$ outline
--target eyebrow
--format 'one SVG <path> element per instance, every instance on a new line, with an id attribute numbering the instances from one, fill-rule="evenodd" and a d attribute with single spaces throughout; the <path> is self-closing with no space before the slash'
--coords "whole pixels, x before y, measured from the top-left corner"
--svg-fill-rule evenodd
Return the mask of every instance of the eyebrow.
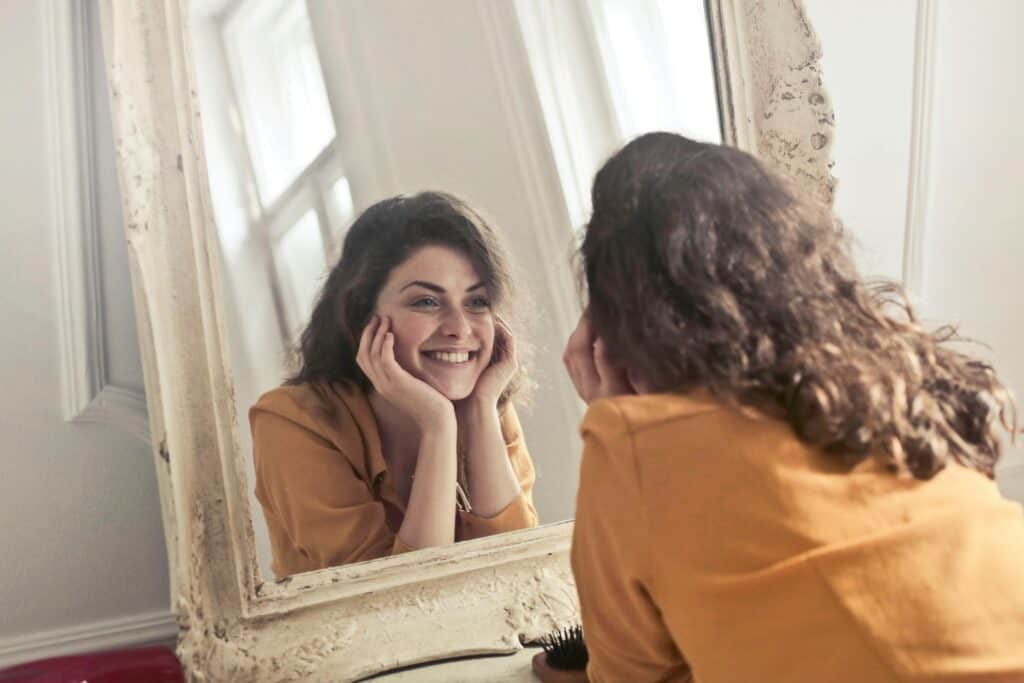
<path id="1" fill-rule="evenodd" d="M 404 291 L 409 288 L 414 286 L 418 286 L 442 295 L 446 291 L 444 288 L 431 282 L 417 280 L 408 283 L 401 288 L 400 292 Z M 465 290 L 467 293 L 485 287 L 486 283 L 482 281 L 473 285 Z"/>

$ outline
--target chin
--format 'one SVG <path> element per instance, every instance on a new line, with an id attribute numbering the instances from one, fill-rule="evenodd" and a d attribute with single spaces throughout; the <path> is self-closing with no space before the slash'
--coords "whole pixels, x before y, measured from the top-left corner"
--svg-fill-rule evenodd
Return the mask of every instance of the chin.
<path id="1" fill-rule="evenodd" d="M 434 388 L 449 400 L 454 402 L 463 400 L 469 397 L 472 393 L 474 387 L 454 387 L 436 386 L 435 384 Z"/>
<path id="2" fill-rule="evenodd" d="M 482 368 L 464 368 L 456 372 L 444 371 L 439 372 L 432 368 L 419 367 L 412 374 L 428 384 L 447 399 L 454 402 L 464 400 L 472 394 L 482 372 Z"/>

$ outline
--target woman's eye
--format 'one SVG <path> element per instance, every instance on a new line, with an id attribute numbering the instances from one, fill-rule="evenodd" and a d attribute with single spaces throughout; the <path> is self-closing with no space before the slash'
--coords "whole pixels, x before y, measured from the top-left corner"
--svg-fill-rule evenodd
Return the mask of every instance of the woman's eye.
<path id="1" fill-rule="evenodd" d="M 412 302 L 412 306 L 415 308 L 434 308 L 440 305 L 437 299 L 433 297 L 422 297 Z"/>
<path id="2" fill-rule="evenodd" d="M 485 310 L 490 309 L 491 303 L 489 299 L 485 297 L 475 297 L 470 300 L 468 304 L 471 309 L 478 310 Z"/>

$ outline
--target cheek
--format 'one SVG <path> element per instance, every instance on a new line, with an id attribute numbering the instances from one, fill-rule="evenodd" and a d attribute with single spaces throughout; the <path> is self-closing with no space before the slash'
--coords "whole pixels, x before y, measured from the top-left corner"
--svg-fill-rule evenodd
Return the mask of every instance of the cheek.
<path id="1" fill-rule="evenodd" d="M 486 353 L 480 354 L 490 360 L 493 351 L 495 338 L 495 332 L 494 323 L 492 317 L 481 321 L 476 330 L 476 334 L 481 342 L 482 350 Z"/>
<path id="2" fill-rule="evenodd" d="M 409 361 L 418 357 L 420 346 L 431 336 L 431 328 L 421 316 L 404 316 L 400 315 L 392 318 L 392 324 L 391 329 L 395 336 L 395 354 L 397 359 Z"/>

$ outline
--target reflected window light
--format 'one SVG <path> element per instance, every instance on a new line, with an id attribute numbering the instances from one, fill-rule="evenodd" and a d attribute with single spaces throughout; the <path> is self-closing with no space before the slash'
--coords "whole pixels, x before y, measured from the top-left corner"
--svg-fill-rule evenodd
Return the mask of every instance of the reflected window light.
<path id="1" fill-rule="evenodd" d="M 335 131 L 321 68 L 305 3 L 291 0 L 249 0 L 240 5 L 226 24 L 224 36 L 244 126 L 246 139 L 263 207 L 269 206 L 333 140 Z"/>
<path id="2" fill-rule="evenodd" d="M 707 142 L 721 142 L 721 138 L 712 54 L 703 0 L 591 0 L 599 50 L 604 67 L 621 139 L 626 140 L 646 132 L 657 130 L 675 132 Z"/>
<path id="3" fill-rule="evenodd" d="M 340 177 L 331 185 L 330 194 L 331 210 L 333 214 L 334 232 L 336 236 L 340 235 L 353 219 L 355 215 L 355 209 L 349 182 L 346 177 Z"/>
<path id="4" fill-rule="evenodd" d="M 274 261 L 281 289 L 279 293 L 287 318 L 286 322 L 289 330 L 297 334 L 304 323 L 310 319 L 315 299 L 321 285 L 326 266 L 325 253 L 316 212 L 309 210 L 278 240 L 273 251 Z"/>

